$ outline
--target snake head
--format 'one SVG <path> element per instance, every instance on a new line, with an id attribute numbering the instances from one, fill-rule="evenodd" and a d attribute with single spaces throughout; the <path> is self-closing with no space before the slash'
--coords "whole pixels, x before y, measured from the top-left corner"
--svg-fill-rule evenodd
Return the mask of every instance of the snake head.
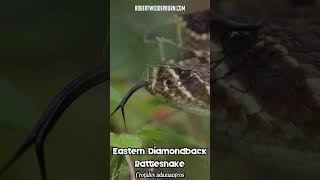
<path id="1" fill-rule="evenodd" d="M 150 65 L 146 70 L 145 82 L 146 81 L 150 82 L 146 87 L 147 91 L 156 96 L 167 103 L 179 108 L 192 112 L 198 113 L 202 113 L 205 111 L 209 111 L 210 101 L 210 85 L 204 83 L 204 81 L 200 76 L 198 72 L 192 69 L 188 68 L 180 67 L 176 65 L 167 64 L 165 65 Z"/>

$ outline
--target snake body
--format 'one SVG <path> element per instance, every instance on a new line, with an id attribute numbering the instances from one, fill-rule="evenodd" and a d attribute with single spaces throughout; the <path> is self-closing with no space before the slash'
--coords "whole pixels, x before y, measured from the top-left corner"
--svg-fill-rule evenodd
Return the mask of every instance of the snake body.
<path id="1" fill-rule="evenodd" d="M 305 20 L 302 28 L 298 28 L 296 20 L 286 19 L 275 19 L 266 21 L 262 23 L 253 18 L 241 17 L 226 18 L 208 10 L 175 17 L 172 21 L 179 31 L 175 36 L 183 36 L 177 38 L 169 37 L 159 33 L 147 34 L 148 42 L 164 43 L 177 48 L 179 53 L 175 60 L 170 60 L 164 65 L 149 66 L 147 80 L 151 83 L 146 89 L 152 94 L 160 97 L 170 103 L 188 111 L 206 112 L 210 111 L 210 101 L 213 126 L 212 130 L 214 147 L 223 145 L 259 162 L 282 171 L 317 174 L 320 167 L 320 73 L 319 69 L 320 57 L 320 37 L 319 33 L 320 25 L 318 20 Z"/>
<path id="2" fill-rule="evenodd" d="M 168 59 L 165 64 L 151 65 L 147 68 L 145 79 L 149 84 L 146 88 L 151 94 L 159 97 L 166 102 L 180 108 L 193 113 L 210 115 L 210 50 L 209 46 L 210 40 L 210 25 L 202 22 L 208 21 L 207 16 L 211 12 L 207 11 L 200 14 L 189 14 L 182 16 L 173 16 L 169 22 L 170 28 L 177 29 L 172 36 L 161 32 L 166 32 L 169 30 L 158 31 L 147 34 L 145 38 L 147 42 L 155 42 L 161 45 L 159 47 L 168 46 L 171 48 L 176 48 L 178 53 L 175 58 Z M 199 28 L 191 28 L 196 25 Z M 186 21 L 187 18 L 189 22 Z"/>

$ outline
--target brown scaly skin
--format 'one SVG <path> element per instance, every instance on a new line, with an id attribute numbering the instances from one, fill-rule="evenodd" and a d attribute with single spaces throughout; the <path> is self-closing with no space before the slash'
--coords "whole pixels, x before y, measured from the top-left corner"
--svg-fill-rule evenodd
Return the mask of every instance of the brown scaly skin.
<path id="1" fill-rule="evenodd" d="M 319 22 L 312 20 L 305 20 L 303 28 L 299 29 L 294 20 L 284 19 L 276 19 L 263 22 L 263 26 L 256 32 L 256 41 L 249 47 L 226 57 L 225 66 L 235 71 L 227 77 L 216 82 L 217 86 L 221 88 L 223 92 L 214 94 L 215 99 L 214 103 L 219 107 L 213 113 L 217 115 L 223 113 L 227 115 L 216 119 L 216 124 L 217 141 L 227 145 L 272 167 L 291 172 L 317 174 L 320 167 L 320 123 L 318 123 L 320 106 L 319 96 L 320 90 L 319 68 L 317 44 L 320 44 L 319 28 Z M 245 104 L 253 101 L 248 98 L 239 99 L 244 102 L 236 103 L 235 96 L 250 96 L 257 103 L 250 108 L 258 107 L 261 111 L 254 113 L 249 113 L 243 110 Z M 224 93 L 232 90 L 220 84 L 226 83 L 232 85 L 229 81 L 235 81 L 242 86 L 233 85 L 239 91 L 234 91 L 225 97 Z"/>
<path id="2" fill-rule="evenodd" d="M 307 19 L 298 23 L 293 19 L 274 19 L 262 21 L 255 21 L 254 18 L 242 17 L 227 18 L 210 11 L 205 11 L 183 16 L 182 24 L 187 21 L 184 26 L 187 30 L 184 35 L 182 47 L 178 47 L 178 51 L 182 52 L 183 56 L 178 58 L 180 62 L 195 56 L 198 60 L 204 55 L 198 56 L 189 52 L 194 50 L 207 52 L 211 49 L 213 61 L 210 65 L 212 85 L 211 101 L 213 106 L 214 142 L 214 147 L 223 144 L 262 163 L 279 170 L 292 172 L 317 174 L 320 167 L 320 122 L 320 74 L 319 68 L 320 56 L 320 21 L 316 19 Z M 208 23 L 211 24 L 211 43 L 201 37 L 208 32 Z M 187 58 L 183 59 L 188 54 Z"/>

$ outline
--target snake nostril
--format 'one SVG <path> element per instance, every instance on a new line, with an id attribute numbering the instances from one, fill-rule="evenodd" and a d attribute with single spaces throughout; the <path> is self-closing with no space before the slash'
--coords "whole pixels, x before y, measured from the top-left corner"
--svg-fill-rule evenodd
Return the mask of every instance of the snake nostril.
<path id="1" fill-rule="evenodd" d="M 165 83 L 167 87 L 172 86 L 173 82 L 170 80 L 166 80 Z"/>

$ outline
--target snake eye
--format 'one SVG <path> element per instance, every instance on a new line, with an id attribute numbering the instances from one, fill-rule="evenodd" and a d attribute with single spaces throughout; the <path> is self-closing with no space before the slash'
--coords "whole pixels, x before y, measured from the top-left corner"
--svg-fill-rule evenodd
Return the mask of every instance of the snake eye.
<path id="1" fill-rule="evenodd" d="M 248 31 L 231 31 L 227 33 L 226 33 L 223 39 L 222 43 L 226 54 L 234 54 L 239 53 L 251 47 L 254 43 L 256 39 L 255 37 L 255 33 Z"/>
<path id="2" fill-rule="evenodd" d="M 190 75 L 190 70 L 182 70 L 180 73 L 180 79 L 185 79 L 189 77 Z"/>

